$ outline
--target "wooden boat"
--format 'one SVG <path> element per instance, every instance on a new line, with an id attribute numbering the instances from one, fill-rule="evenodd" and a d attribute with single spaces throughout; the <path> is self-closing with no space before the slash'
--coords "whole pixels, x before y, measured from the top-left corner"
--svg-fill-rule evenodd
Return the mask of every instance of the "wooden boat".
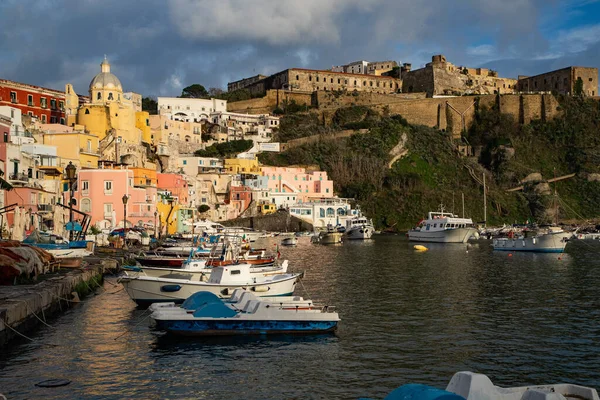
<path id="1" fill-rule="evenodd" d="M 333 307 L 315 307 L 311 300 L 305 300 L 300 297 L 291 297 L 279 298 L 275 301 L 259 298 L 253 293 L 240 289 L 236 289 L 229 300 L 224 300 L 209 292 L 197 292 L 188 298 L 181 306 L 176 308 L 174 304 L 162 305 L 153 305 L 151 317 L 156 323 L 158 328 L 174 334 L 186 336 L 243 335 L 255 334 L 310 333 L 322 333 L 335 331 L 340 320 L 338 314 Z"/>

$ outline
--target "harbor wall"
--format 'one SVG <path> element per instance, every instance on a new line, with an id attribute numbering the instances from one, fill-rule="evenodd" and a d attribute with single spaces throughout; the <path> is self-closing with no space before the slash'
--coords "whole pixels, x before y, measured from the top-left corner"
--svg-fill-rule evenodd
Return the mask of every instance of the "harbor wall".
<path id="1" fill-rule="evenodd" d="M 26 285 L 4 286 L 0 287 L 0 349 L 16 337 L 20 337 L 14 330 L 26 335 L 31 330 L 43 325 L 40 319 L 45 322 L 48 317 L 53 316 L 68 308 L 74 304 L 72 293 L 77 292 L 79 297 L 85 296 L 92 288 L 96 288 L 101 284 L 103 276 L 103 266 L 96 266 L 88 269 L 71 271 L 61 277 L 45 280 L 34 285 Z"/>
<path id="2" fill-rule="evenodd" d="M 226 226 L 232 226 L 250 228 L 260 231 L 279 232 L 292 232 L 313 231 L 313 225 L 299 218 L 292 216 L 286 211 L 278 211 L 278 212 L 266 215 L 255 216 L 246 218 L 239 218 L 220 222 Z"/>

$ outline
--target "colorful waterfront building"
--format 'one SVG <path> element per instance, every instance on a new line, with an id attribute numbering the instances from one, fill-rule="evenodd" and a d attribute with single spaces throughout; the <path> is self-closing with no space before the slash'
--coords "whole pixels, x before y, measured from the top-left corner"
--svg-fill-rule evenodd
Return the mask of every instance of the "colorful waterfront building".
<path id="1" fill-rule="evenodd" d="M 260 174 L 267 178 L 267 184 L 269 192 L 280 197 L 282 193 L 288 193 L 295 194 L 297 198 L 297 202 L 305 202 L 312 198 L 330 198 L 334 197 L 333 186 L 333 181 L 328 178 L 326 171 L 308 171 L 304 168 L 294 167 L 280 167 L 262 166 L 260 169 Z"/>
<path id="2" fill-rule="evenodd" d="M 224 159 L 224 167 L 227 172 L 231 174 L 257 173 L 259 172 L 259 167 L 257 158 L 248 159 L 242 158 L 236 158 L 234 159 Z"/>
<path id="3" fill-rule="evenodd" d="M 23 115 L 28 115 L 38 119 L 43 123 L 56 123 L 65 124 L 65 109 L 64 105 L 65 99 L 65 93 L 57 90 L 1 79 L 0 82 L 0 106 L 8 106 L 20 109 Z"/>
<path id="4" fill-rule="evenodd" d="M 90 215 L 91 219 L 91 224 L 103 229 L 123 227 L 125 217 L 127 227 L 137 226 L 154 227 L 156 205 L 156 188 L 148 187 L 135 187 L 134 182 L 134 171 L 122 165 L 118 165 L 111 168 L 91 169 L 79 170 L 77 174 L 78 184 L 74 194 L 76 201 L 76 207 L 81 211 Z M 127 208 L 126 217 L 123 201 L 123 196 L 127 196 Z"/>
<path id="5" fill-rule="evenodd" d="M 88 132 L 80 126 L 70 127 L 58 124 L 40 124 L 38 132 L 33 136 L 38 143 L 57 147 L 59 163 L 58 167 L 64 169 L 70 161 L 79 169 L 94 169 L 98 168 L 98 162 L 100 158 L 99 143 L 99 137 Z"/>

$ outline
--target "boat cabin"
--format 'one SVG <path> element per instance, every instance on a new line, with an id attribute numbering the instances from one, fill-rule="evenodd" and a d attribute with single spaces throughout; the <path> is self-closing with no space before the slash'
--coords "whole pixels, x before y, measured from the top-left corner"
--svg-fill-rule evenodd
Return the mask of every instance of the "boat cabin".
<path id="1" fill-rule="evenodd" d="M 471 218 L 460 218 L 452 213 L 448 213 L 441 211 L 443 212 L 429 212 L 426 220 L 421 221 L 419 225 L 422 231 L 435 231 L 465 228 L 473 228 L 473 223 Z"/>
<path id="2" fill-rule="evenodd" d="M 240 264 L 238 265 L 231 265 L 219 267 L 213 267 L 208 282 L 214 284 L 226 284 L 231 283 L 250 282 L 254 279 L 250 275 L 250 266 L 247 264 Z"/>
<path id="3" fill-rule="evenodd" d="M 369 221 L 364 217 L 356 217 L 358 218 L 347 219 L 346 222 L 346 231 L 354 226 L 357 226 L 370 225 L 370 221 Z"/>

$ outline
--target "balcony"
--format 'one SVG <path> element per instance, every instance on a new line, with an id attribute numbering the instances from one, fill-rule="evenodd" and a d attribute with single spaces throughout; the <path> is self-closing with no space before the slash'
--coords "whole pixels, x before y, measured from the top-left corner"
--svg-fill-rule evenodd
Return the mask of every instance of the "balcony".
<path id="1" fill-rule="evenodd" d="M 111 220 L 113 216 L 113 215 L 112 211 L 108 212 L 105 211 L 104 214 L 104 219 Z"/>
<path id="2" fill-rule="evenodd" d="M 29 178 L 30 179 L 27 174 L 19 173 L 15 173 L 17 174 L 12 174 L 8 177 L 10 181 L 25 182 L 25 183 L 29 182 Z"/>
<path id="3" fill-rule="evenodd" d="M 92 149 L 80 148 L 80 154 L 84 154 L 88 155 L 95 156 L 99 157 L 101 155 Z"/>
<path id="4" fill-rule="evenodd" d="M 51 204 L 38 204 L 37 206 L 38 212 L 51 212 L 54 210 L 54 206 Z"/>

